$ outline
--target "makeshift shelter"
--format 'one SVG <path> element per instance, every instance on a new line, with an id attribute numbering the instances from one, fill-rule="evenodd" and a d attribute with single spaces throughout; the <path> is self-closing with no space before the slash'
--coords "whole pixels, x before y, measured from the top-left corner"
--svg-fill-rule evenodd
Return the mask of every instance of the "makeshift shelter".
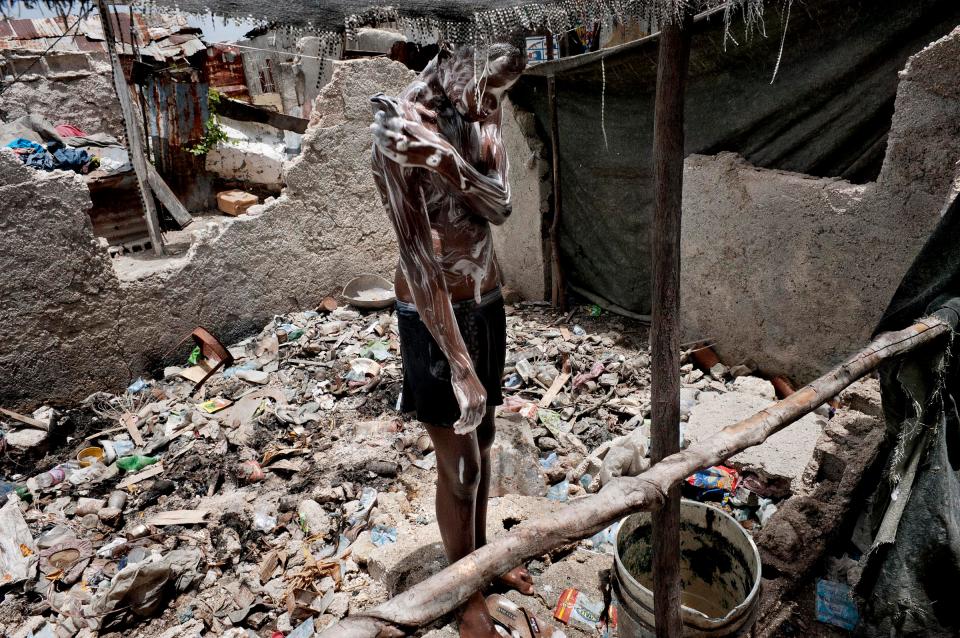
<path id="1" fill-rule="evenodd" d="M 725 39 L 723 13 L 704 16 L 695 23 L 686 102 L 686 152 L 708 154 L 734 150 L 757 166 L 863 182 L 875 179 L 884 157 L 900 69 L 910 55 L 960 23 L 960 6 L 947 0 L 856 2 L 818 0 L 794 6 L 788 17 L 769 10 L 765 18 L 765 33 L 745 34 L 735 26 Z M 649 232 L 653 209 L 653 103 L 656 77 L 657 37 L 653 36 L 615 48 L 533 66 L 512 93 L 514 102 L 535 113 L 545 139 L 551 126 L 546 77 L 555 77 L 559 126 L 559 167 L 562 202 L 558 233 L 562 268 L 569 285 L 599 301 L 640 314 L 651 313 Z"/>

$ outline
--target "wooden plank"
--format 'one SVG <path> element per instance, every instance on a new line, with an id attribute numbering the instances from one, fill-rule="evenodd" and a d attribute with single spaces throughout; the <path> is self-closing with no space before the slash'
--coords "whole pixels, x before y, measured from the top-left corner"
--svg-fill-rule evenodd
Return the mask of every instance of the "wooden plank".
<path id="1" fill-rule="evenodd" d="M 638 54 L 636 49 L 641 49 L 649 46 L 661 36 L 659 31 L 632 41 L 596 51 L 568 57 L 550 60 L 526 67 L 524 75 L 531 76 L 548 77 L 552 75 L 563 75 L 596 64 L 605 59 L 615 60 Z M 695 19 L 696 32 L 702 32 L 713 24 L 710 18 L 725 11 L 725 3 L 720 3 L 720 6 L 707 10 L 697 15 Z"/>
<path id="2" fill-rule="evenodd" d="M 152 465 L 140 472 L 129 476 L 125 478 L 117 485 L 118 489 L 123 489 L 129 486 L 134 485 L 145 480 L 159 475 L 163 473 L 165 469 L 162 462 Z"/>
<path id="3" fill-rule="evenodd" d="M 652 409 L 651 462 L 655 464 L 679 451 L 680 425 L 680 342 L 679 323 L 680 301 L 680 253 L 684 143 L 684 96 L 689 62 L 692 15 L 684 11 L 683 16 L 662 28 L 659 45 L 654 124 L 655 209 L 652 228 L 653 298 L 651 337 L 651 404 Z M 652 515 L 652 535 L 655 625 L 657 638 L 678 638 L 682 636 L 680 565 L 680 485 L 673 485 L 668 491 L 663 507 Z"/>
<path id="4" fill-rule="evenodd" d="M 105 0 L 98 0 L 97 6 L 104 32 L 111 62 L 114 85 L 120 104 L 126 131 L 127 147 L 137 178 L 149 233 L 155 254 L 164 255 L 163 242 L 157 212 L 148 180 L 147 162 L 143 152 L 143 143 L 139 124 L 136 118 L 130 93 L 115 47 L 115 38 L 107 7 Z"/>
<path id="5" fill-rule="evenodd" d="M 147 524 L 155 526 L 180 525 L 198 524 L 203 523 L 208 512 L 200 510 L 169 510 L 171 511 L 161 512 L 148 519 Z"/>
<path id="6" fill-rule="evenodd" d="M 7 409 L 0 408 L 0 413 L 1 413 L 19 422 L 39 430 L 48 431 L 49 429 L 47 424 L 43 422 Z"/>
<path id="7" fill-rule="evenodd" d="M 125 430 L 125 426 L 120 426 L 100 431 L 90 435 L 81 440 L 81 442 L 86 441 L 92 440 L 101 436 L 108 434 Z"/>
<path id="8" fill-rule="evenodd" d="M 125 413 L 120 417 L 121 424 L 123 424 L 137 447 L 142 447 L 146 444 L 138 428 L 138 419 L 137 415 L 130 413 Z"/>
<path id="9" fill-rule="evenodd" d="M 306 131 L 310 120 L 304 118 L 288 115 L 229 98 L 221 98 L 217 108 L 218 114 L 239 121 L 248 121 L 266 124 L 281 130 L 287 130 L 302 134 Z"/>
<path id="10" fill-rule="evenodd" d="M 553 217 L 549 231 L 551 250 L 551 301 L 553 306 L 563 311 L 566 304 L 558 238 L 558 230 L 562 207 L 559 158 L 560 154 L 558 110 L 555 79 L 552 75 L 548 77 L 548 99 L 550 114 L 550 133 L 552 165 L 553 201 Z"/>
<path id="11" fill-rule="evenodd" d="M 148 181 L 156 196 L 171 214 L 176 222 L 180 225 L 181 229 L 193 222 L 193 218 L 174 193 L 156 170 L 152 163 L 147 162 L 146 166 Z"/>
<path id="12" fill-rule="evenodd" d="M 569 372 L 564 371 L 556 378 L 537 406 L 541 408 L 549 408 L 550 405 L 562 389 L 571 376 Z"/>

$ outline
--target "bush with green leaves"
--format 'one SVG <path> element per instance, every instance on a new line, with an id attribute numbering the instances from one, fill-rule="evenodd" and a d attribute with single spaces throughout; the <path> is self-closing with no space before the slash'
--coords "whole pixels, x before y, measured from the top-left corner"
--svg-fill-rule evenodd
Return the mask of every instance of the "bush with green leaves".
<path id="1" fill-rule="evenodd" d="M 217 110 L 221 99 L 221 95 L 217 91 L 211 90 L 208 93 L 208 104 L 209 116 L 204 126 L 204 137 L 199 141 L 194 144 L 187 147 L 186 150 L 195 155 L 205 155 L 217 145 L 222 142 L 233 143 L 221 125 L 217 116 Z"/>

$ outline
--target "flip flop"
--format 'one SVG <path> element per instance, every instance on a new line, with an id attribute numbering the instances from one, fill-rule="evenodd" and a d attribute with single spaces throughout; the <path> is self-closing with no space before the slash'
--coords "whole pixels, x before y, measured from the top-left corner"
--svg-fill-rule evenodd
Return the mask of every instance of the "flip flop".
<path id="1" fill-rule="evenodd" d="M 538 619 L 525 608 L 519 606 L 500 594 L 491 594 L 486 600 L 488 610 L 493 620 L 508 629 L 512 638 L 566 638 L 565 633 L 554 628 L 547 623 Z"/>

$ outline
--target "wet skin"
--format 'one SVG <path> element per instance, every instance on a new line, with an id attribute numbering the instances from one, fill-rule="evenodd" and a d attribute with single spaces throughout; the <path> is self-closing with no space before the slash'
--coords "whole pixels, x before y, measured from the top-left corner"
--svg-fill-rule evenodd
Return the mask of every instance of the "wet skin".
<path id="1" fill-rule="evenodd" d="M 500 135 L 500 97 L 518 77 L 523 67 L 523 57 L 513 48 L 492 49 L 483 77 L 475 78 L 472 53 L 444 49 L 399 97 L 375 96 L 373 172 L 386 209 L 397 234 L 400 255 L 395 284 L 398 299 L 416 304 L 420 317 L 450 362 L 452 384 L 462 414 L 452 428 L 424 423 L 436 449 L 438 468 L 436 504 L 438 522 L 448 559 L 452 563 L 486 543 L 486 519 L 489 488 L 489 451 L 495 436 L 494 409 L 486 407 L 486 392 L 478 379 L 454 317 L 451 302 L 477 298 L 500 285 L 500 277 L 495 260 L 489 224 L 502 224 L 511 212 L 507 159 Z M 489 638 L 497 635 L 481 594 L 477 593 L 460 609 L 460 634 L 462 638 Z M 500 580 L 526 594 L 533 594 L 532 579 L 526 569 L 518 568 L 502 576 Z"/>

